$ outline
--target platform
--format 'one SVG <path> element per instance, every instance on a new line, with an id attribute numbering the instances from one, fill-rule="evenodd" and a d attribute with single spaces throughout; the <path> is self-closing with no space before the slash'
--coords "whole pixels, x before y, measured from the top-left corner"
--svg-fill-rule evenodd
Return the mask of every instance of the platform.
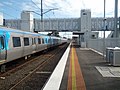
<path id="1" fill-rule="evenodd" d="M 52 74 L 48 81 L 44 87 L 43 90 L 120 90 L 120 67 L 115 67 L 108 65 L 110 64 L 106 62 L 101 55 L 87 48 L 81 48 L 71 45 L 71 47 L 70 45 L 61 59 L 59 63 Z"/>

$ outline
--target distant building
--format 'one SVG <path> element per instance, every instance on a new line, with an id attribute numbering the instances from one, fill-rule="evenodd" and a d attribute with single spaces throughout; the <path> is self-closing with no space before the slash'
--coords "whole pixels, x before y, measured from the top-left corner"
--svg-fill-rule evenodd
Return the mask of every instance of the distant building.
<path id="1" fill-rule="evenodd" d="M 28 11 L 23 11 L 21 14 L 21 30 L 26 31 L 35 32 L 33 31 L 34 29 L 34 25 L 33 16 L 32 12 Z"/>
<path id="2" fill-rule="evenodd" d="M 3 15 L 4 14 L 0 13 L 0 25 L 3 25 Z"/>
<path id="3" fill-rule="evenodd" d="M 91 31 L 91 10 L 87 9 L 82 9 L 81 12 L 81 32 Z"/>

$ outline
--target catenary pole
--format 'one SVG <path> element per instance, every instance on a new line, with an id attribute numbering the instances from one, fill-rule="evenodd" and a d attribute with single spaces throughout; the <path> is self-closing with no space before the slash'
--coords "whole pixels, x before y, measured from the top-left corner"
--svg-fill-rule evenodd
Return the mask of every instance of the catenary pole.
<path id="1" fill-rule="evenodd" d="M 118 0 L 115 0 L 115 12 L 114 16 L 115 14 L 114 25 L 114 37 L 117 38 L 118 36 L 117 24 L 118 18 Z"/>
<path id="2" fill-rule="evenodd" d="M 105 12 L 106 8 L 105 10 L 106 6 L 106 0 L 104 0 L 104 21 L 103 19 L 104 23 L 104 31 L 103 44 L 103 59 L 105 59 L 105 46 L 106 48 L 105 41 L 105 36 L 106 24 L 106 15 L 105 14 L 106 10 Z"/>

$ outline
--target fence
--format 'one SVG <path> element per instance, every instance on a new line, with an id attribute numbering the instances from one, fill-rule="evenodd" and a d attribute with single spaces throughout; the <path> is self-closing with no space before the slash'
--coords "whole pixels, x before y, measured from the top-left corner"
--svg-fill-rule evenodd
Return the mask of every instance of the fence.
<path id="1" fill-rule="evenodd" d="M 102 53 L 103 53 L 104 49 L 103 41 L 104 43 L 103 39 L 89 39 L 87 42 L 87 47 L 90 48 L 94 49 Z M 105 39 L 105 48 L 108 47 L 120 47 L 120 38 L 112 38 L 108 39 Z"/>

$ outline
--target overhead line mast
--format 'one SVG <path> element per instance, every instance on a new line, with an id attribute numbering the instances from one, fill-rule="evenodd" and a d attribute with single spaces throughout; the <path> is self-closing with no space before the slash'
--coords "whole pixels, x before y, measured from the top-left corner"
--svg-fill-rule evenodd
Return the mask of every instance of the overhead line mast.
<path id="1" fill-rule="evenodd" d="M 41 0 L 41 22 L 43 22 L 43 1 Z"/>
<path id="2" fill-rule="evenodd" d="M 103 44 L 103 59 L 105 59 L 105 51 L 106 46 L 105 42 L 106 44 L 105 40 L 105 36 L 106 24 L 106 0 L 104 0 L 104 21 L 103 19 L 104 25 L 104 31 Z"/>
<path id="3" fill-rule="evenodd" d="M 115 12 L 114 16 L 115 14 L 114 26 L 114 37 L 117 38 L 118 36 L 118 32 L 117 28 L 118 22 L 118 0 L 115 0 Z"/>

